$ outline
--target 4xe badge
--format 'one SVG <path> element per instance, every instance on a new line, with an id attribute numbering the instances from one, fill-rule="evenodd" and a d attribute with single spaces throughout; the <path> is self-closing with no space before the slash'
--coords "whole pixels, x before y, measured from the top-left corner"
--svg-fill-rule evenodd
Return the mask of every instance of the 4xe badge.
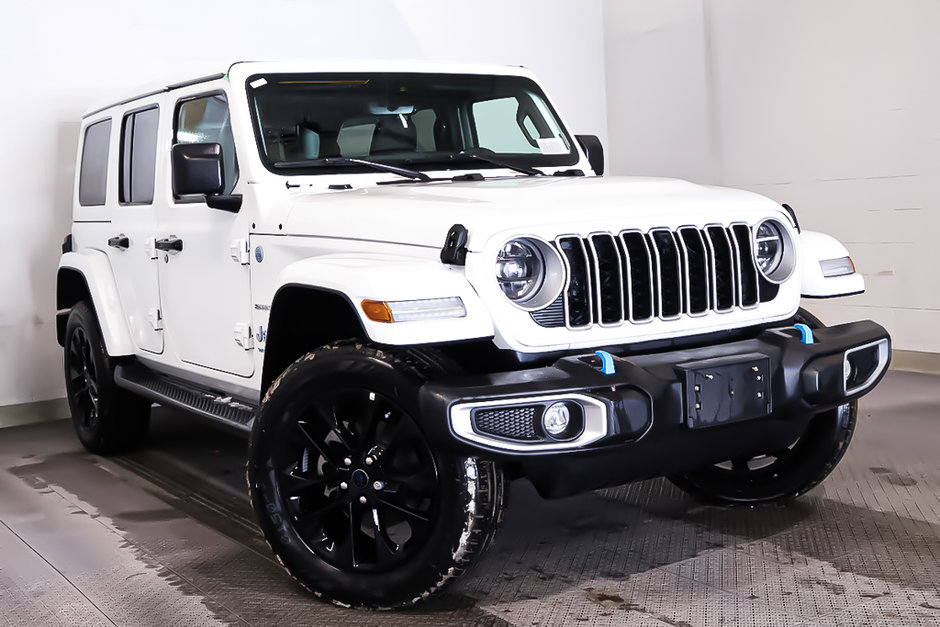
<path id="1" fill-rule="evenodd" d="M 258 263 L 262 263 L 264 256 L 263 248 L 261 246 L 257 246 L 255 249 L 254 254 L 255 252 L 255 258 Z"/>

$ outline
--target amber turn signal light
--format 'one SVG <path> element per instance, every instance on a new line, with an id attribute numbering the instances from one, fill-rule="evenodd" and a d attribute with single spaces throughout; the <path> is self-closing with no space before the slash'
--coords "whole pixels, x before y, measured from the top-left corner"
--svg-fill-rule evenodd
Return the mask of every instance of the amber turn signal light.
<path id="1" fill-rule="evenodd" d="M 366 300 L 361 301 L 361 307 L 367 318 L 375 322 L 390 323 L 395 322 L 392 313 L 387 303 L 379 301 Z"/>

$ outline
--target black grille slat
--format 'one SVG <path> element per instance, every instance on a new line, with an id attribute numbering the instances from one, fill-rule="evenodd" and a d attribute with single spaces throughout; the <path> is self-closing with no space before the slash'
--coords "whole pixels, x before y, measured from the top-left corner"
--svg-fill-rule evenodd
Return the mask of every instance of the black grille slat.
<path id="1" fill-rule="evenodd" d="M 631 302 L 630 320 L 634 322 L 641 322 L 651 319 L 653 315 L 654 300 L 652 276 L 652 266 L 650 253 L 644 235 L 637 231 L 631 231 L 620 234 L 628 261 Z"/>
<path id="2" fill-rule="evenodd" d="M 758 281 L 758 272 L 753 257 L 751 246 L 751 230 L 746 224 L 735 224 L 731 227 L 737 254 L 737 264 L 740 279 L 738 283 L 740 292 L 739 305 L 743 308 L 750 308 L 756 306 L 759 300 Z"/>
<path id="3" fill-rule="evenodd" d="M 714 307 L 716 311 L 723 312 L 732 310 L 735 305 L 736 280 L 735 273 L 734 252 L 728 235 L 724 227 L 718 226 L 709 226 L 706 230 L 714 258 L 714 281 L 713 285 L 714 297 Z"/>
<path id="4" fill-rule="evenodd" d="M 551 305 L 530 314 L 534 321 L 544 327 L 589 328 L 595 324 L 603 326 L 619 326 L 625 322 L 642 323 L 658 318 L 664 321 L 675 320 L 685 315 L 702 316 L 712 313 L 729 313 L 737 308 L 751 309 L 774 299 L 781 289 L 761 276 L 754 260 L 751 227 L 742 222 L 729 225 L 710 224 L 703 227 L 685 226 L 677 229 L 655 228 L 647 232 L 633 229 L 615 233 L 594 233 L 584 238 L 573 235 L 559 237 L 555 243 L 564 260 L 567 282 L 561 295 Z"/>
<path id="5" fill-rule="evenodd" d="M 472 420 L 475 430 L 481 433 L 502 438 L 514 440 L 531 441 L 540 439 L 536 430 L 535 421 L 540 406 L 524 406 L 479 410 L 473 412 Z"/>
<path id="6" fill-rule="evenodd" d="M 598 319 L 602 325 L 614 325 L 622 322 L 624 309 L 623 302 L 623 290 L 622 267 L 620 253 L 612 234 L 597 234 L 590 237 L 591 248 L 594 254 L 595 283 L 598 305 Z"/>
<path id="7" fill-rule="evenodd" d="M 567 317 L 568 325 L 573 328 L 589 327 L 593 321 L 592 311 L 593 307 L 591 293 L 591 275 L 588 257 L 583 241 L 577 237 L 563 237 L 558 242 L 562 253 L 565 257 L 568 273 L 568 283 L 565 292 L 565 301 L 567 305 Z"/>
<path id="8" fill-rule="evenodd" d="M 651 232 L 649 236 L 659 267 L 659 314 L 662 319 L 674 319 L 682 313 L 682 261 L 679 253 L 679 249 L 672 231 L 664 229 L 658 229 Z"/>
<path id="9" fill-rule="evenodd" d="M 698 229 L 690 227 L 680 228 L 679 235 L 684 246 L 686 261 L 686 293 L 688 298 L 687 311 L 690 315 L 697 315 L 705 313 L 710 307 L 710 277 L 712 272 L 710 268 L 710 252 L 707 248 L 702 233 Z"/>

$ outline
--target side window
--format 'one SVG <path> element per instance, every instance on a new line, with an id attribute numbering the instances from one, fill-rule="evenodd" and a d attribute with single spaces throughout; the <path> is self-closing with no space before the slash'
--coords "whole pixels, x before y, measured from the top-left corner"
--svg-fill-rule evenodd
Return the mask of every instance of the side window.
<path id="1" fill-rule="evenodd" d="M 499 153 L 542 153 L 535 142 L 530 142 L 517 121 L 517 114 L 520 102 L 515 97 L 508 97 L 473 103 L 473 115 L 479 147 L 489 149 Z"/>
<path id="2" fill-rule="evenodd" d="M 553 114 L 549 110 L 547 104 L 539 97 L 529 92 L 522 98 L 509 97 L 477 102 L 473 104 L 472 112 L 477 135 L 478 146 L 502 153 L 532 153 L 548 155 L 569 153 L 571 149 Z"/>
<path id="3" fill-rule="evenodd" d="M 123 121 L 121 143 L 121 169 L 120 202 L 124 204 L 148 204 L 153 201 L 157 135 L 159 115 L 159 108 L 152 108 L 127 114 Z"/>
<path id="4" fill-rule="evenodd" d="M 79 203 L 83 206 L 89 206 L 104 205 L 106 200 L 107 175 L 111 126 L 111 118 L 86 127 L 80 167 L 79 190 Z"/>
<path id="5" fill-rule="evenodd" d="M 177 106 L 174 143 L 217 143 L 221 144 L 224 167 L 225 194 L 231 194 L 238 179 L 238 169 L 233 135 L 228 105 L 224 94 L 214 94 L 181 101 Z"/>

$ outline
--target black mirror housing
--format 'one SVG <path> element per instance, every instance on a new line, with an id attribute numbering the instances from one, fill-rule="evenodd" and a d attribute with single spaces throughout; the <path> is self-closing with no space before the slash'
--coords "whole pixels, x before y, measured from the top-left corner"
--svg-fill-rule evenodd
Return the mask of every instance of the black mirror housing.
<path id="1" fill-rule="evenodd" d="M 596 135 L 575 135 L 576 139 L 584 151 L 593 170 L 599 176 L 603 175 L 605 170 L 604 163 L 604 151 L 602 143 Z"/>
<path id="2" fill-rule="evenodd" d="M 172 185 L 174 196 L 180 196 L 198 194 L 209 196 L 221 194 L 224 190 L 224 165 L 221 145 L 217 143 L 180 143 L 172 146 L 171 154 L 172 172 Z"/>

